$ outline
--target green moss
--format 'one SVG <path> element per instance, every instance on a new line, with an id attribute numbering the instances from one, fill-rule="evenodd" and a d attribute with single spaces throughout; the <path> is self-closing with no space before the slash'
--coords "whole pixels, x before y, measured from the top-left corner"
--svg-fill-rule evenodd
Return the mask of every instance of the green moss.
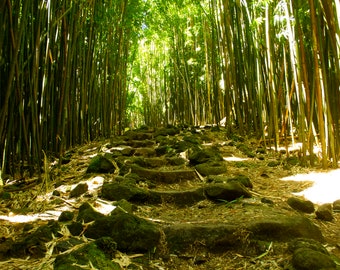
<path id="1" fill-rule="evenodd" d="M 117 263 L 112 262 L 110 257 L 97 247 L 96 243 L 91 243 L 66 255 L 59 255 L 56 259 L 54 265 L 54 269 L 57 270 L 84 269 L 84 266 L 90 266 L 90 264 L 96 269 L 110 270 L 121 269 Z"/>

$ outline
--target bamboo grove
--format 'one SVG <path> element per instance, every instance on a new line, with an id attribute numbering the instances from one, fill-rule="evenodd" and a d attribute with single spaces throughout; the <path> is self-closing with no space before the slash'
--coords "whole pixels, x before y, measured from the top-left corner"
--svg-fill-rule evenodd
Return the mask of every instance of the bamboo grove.
<path id="1" fill-rule="evenodd" d="M 0 4 L 0 165 L 3 172 L 10 173 L 29 171 L 31 173 L 40 171 L 44 152 L 61 156 L 71 147 L 101 137 L 109 137 L 120 133 L 126 128 L 141 125 L 157 126 L 169 124 L 199 125 L 209 123 L 218 123 L 224 118 L 226 128 L 230 133 L 236 127 L 241 134 L 253 134 L 265 138 L 271 138 L 277 148 L 281 137 L 290 137 L 293 141 L 295 132 L 302 143 L 302 156 L 312 152 L 315 145 L 321 145 L 324 168 L 330 160 L 335 167 L 339 158 L 340 52 L 340 3 L 336 0 L 264 0 L 258 1 L 230 0 L 59 0 L 4 0 Z"/>
<path id="2" fill-rule="evenodd" d="M 11 173 L 21 170 L 28 170 L 32 173 L 39 170 L 44 151 L 50 154 L 55 153 L 61 156 L 65 150 L 77 144 L 82 144 L 99 136 L 109 136 L 121 130 L 125 112 L 127 64 L 129 60 L 129 50 L 137 40 L 136 29 L 140 27 L 139 1 L 123 0 L 108 1 L 66 0 L 55 1 L 47 0 L 5 0 L 0 3 L 0 81 L 1 93 L 0 136 L 1 164 L 4 172 Z"/>
<path id="3" fill-rule="evenodd" d="M 168 1 L 154 0 L 150 6 L 152 14 L 147 22 L 149 28 L 145 29 L 145 37 L 141 39 L 136 61 L 133 66 L 130 90 L 140 93 L 144 111 L 144 119 L 148 125 L 175 123 L 199 125 L 210 123 L 218 123 L 224 118 L 227 130 L 231 131 L 235 125 L 241 134 L 253 134 L 260 137 L 271 139 L 274 147 L 278 147 L 281 138 L 290 138 L 290 142 L 295 142 L 296 134 L 302 143 L 301 156 L 313 165 L 313 159 L 307 160 L 308 153 L 312 153 L 316 144 L 321 150 L 319 155 L 325 168 L 330 160 L 335 167 L 339 157 L 340 58 L 340 3 L 335 0 L 313 0 L 305 1 L 293 0 L 231 1 L 227 0 L 193 1 Z"/>

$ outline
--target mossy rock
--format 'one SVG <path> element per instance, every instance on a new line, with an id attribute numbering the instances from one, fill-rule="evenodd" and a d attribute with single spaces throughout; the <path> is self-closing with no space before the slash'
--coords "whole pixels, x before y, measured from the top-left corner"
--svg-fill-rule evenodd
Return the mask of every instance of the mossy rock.
<path id="1" fill-rule="evenodd" d="M 51 221 L 46 225 L 40 227 L 30 235 L 26 236 L 24 240 L 17 242 L 13 244 L 11 249 L 9 252 L 12 257 L 25 257 L 29 256 L 33 258 L 39 258 L 44 256 L 46 252 L 46 243 L 52 240 L 54 235 L 56 237 L 61 236 L 59 235 L 60 227 L 57 221 Z"/>
<path id="2" fill-rule="evenodd" d="M 79 212 L 77 217 L 77 221 L 87 223 L 95 220 L 99 218 L 104 217 L 104 215 L 98 212 L 87 202 L 84 202 L 79 208 Z"/>
<path id="3" fill-rule="evenodd" d="M 87 169 L 86 173 L 113 173 L 115 172 L 115 168 L 113 164 L 110 160 L 103 156 L 99 155 L 98 155 L 94 157 L 93 157 Z"/>
<path id="4" fill-rule="evenodd" d="M 336 269 L 336 265 L 335 263 L 330 256 L 315 250 L 307 248 L 299 248 L 294 252 L 292 262 L 295 269 L 299 270 L 320 269 Z"/>
<path id="5" fill-rule="evenodd" d="M 195 167 L 198 172 L 202 175 L 204 176 L 213 175 L 219 175 L 227 172 L 227 168 L 225 164 L 222 162 L 211 162 L 209 163 L 205 163 L 196 165 Z"/>
<path id="6" fill-rule="evenodd" d="M 290 207 L 296 210 L 306 213 L 313 213 L 315 209 L 314 206 L 314 205 L 311 201 L 307 200 L 304 200 L 299 198 L 293 197 L 289 197 L 291 198 L 288 198 L 287 202 Z"/>
<path id="7" fill-rule="evenodd" d="M 194 150 L 189 156 L 190 164 L 192 165 L 196 165 L 204 163 L 211 162 L 222 161 L 223 159 L 222 155 L 220 153 L 218 148 L 216 147 L 210 147 L 210 148 Z"/>
<path id="8" fill-rule="evenodd" d="M 88 191 L 88 187 L 87 183 L 79 183 L 75 188 L 71 190 L 70 195 L 69 197 L 72 198 L 78 197 L 87 192 Z"/>
<path id="9" fill-rule="evenodd" d="M 117 248 L 121 251 L 126 252 L 140 252 L 144 253 L 153 250 L 158 245 L 160 238 L 160 232 L 157 226 L 153 223 L 131 214 L 113 210 L 111 217 L 109 216 L 97 219 L 93 224 L 89 226 L 85 232 L 85 236 L 89 238 L 96 239 L 106 236 L 113 238 L 117 244 Z"/>
<path id="10" fill-rule="evenodd" d="M 112 262 L 112 258 L 116 249 L 116 243 L 110 238 L 106 237 L 97 240 L 71 252 L 67 254 L 58 255 L 55 260 L 54 265 L 55 270 L 79 270 L 91 265 L 96 269 L 111 270 L 120 270 L 121 268 L 118 263 Z"/>
<path id="11" fill-rule="evenodd" d="M 63 211 L 60 215 L 58 219 L 59 222 L 64 222 L 71 221 L 74 217 L 74 212 L 68 211 Z"/>

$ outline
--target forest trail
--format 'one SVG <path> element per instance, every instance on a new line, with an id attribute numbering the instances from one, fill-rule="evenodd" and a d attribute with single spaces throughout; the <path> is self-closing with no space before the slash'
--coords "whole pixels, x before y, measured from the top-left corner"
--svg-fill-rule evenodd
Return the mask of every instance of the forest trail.
<path id="1" fill-rule="evenodd" d="M 34 179 L 27 179 L 23 184 L 13 180 L 1 192 L 0 217 L 0 268 L 5 269 L 224 269 L 303 269 L 305 263 L 312 263 L 314 256 L 325 256 L 324 261 L 318 257 L 318 262 L 332 269 L 339 269 L 340 245 L 339 179 L 337 170 L 326 172 L 319 170 L 314 174 L 307 168 L 302 166 L 297 152 L 287 155 L 268 150 L 256 139 L 226 134 L 225 130 L 215 127 L 178 129 L 174 126 L 160 129 L 141 129 L 127 132 L 122 136 L 103 141 L 96 141 L 69 151 L 64 156 L 61 167 L 54 161 L 50 159 L 41 183 Z M 88 245 L 94 242 L 99 249 L 97 256 L 91 257 Z M 105 253 L 103 261 L 99 260 L 99 254 Z M 116 232 L 109 232 L 110 227 L 116 227 Z M 296 196 L 303 194 L 307 199 Z M 104 223 L 113 225 L 106 228 Z M 80 258 L 77 250 L 83 254 Z"/>

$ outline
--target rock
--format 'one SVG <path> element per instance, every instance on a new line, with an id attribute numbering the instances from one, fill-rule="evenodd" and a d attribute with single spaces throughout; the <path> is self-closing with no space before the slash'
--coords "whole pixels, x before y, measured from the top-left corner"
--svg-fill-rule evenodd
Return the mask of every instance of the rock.
<path id="1" fill-rule="evenodd" d="M 87 230 L 84 232 L 85 236 L 94 239 L 96 239 L 107 236 L 113 238 L 117 244 L 117 249 L 123 252 L 140 252 L 142 253 L 152 251 L 157 245 L 160 239 L 160 232 L 156 225 L 150 222 L 140 218 L 132 214 L 114 210 L 112 215 L 96 219 L 94 223 L 88 226 Z"/>
<path id="2" fill-rule="evenodd" d="M 291 157 L 287 157 L 285 161 L 286 161 L 287 165 L 296 166 L 300 164 L 300 161 L 298 157 L 294 156 L 289 156 Z"/>
<path id="3" fill-rule="evenodd" d="M 340 199 L 333 202 L 333 211 L 338 212 L 340 212 Z"/>
<path id="4" fill-rule="evenodd" d="M 293 197 L 289 197 L 291 198 L 288 198 L 287 202 L 290 207 L 296 210 L 306 213 L 313 213 L 315 209 L 314 210 L 314 205 L 311 201 L 307 200 L 304 200 L 299 198 Z"/>
<path id="5" fill-rule="evenodd" d="M 195 181 L 193 180 L 198 180 L 198 176 L 194 170 L 187 169 L 179 170 L 156 170 L 146 169 L 136 165 L 132 165 L 134 166 L 131 166 L 131 172 L 136 174 L 141 177 L 155 182 L 158 183 L 163 183 L 172 184 L 177 183 L 188 180 Z"/>
<path id="6" fill-rule="evenodd" d="M 140 131 L 130 131 L 132 130 L 125 132 L 124 135 L 126 138 L 126 139 L 131 141 L 134 140 L 140 141 L 151 140 L 153 138 L 153 134 L 148 132 Z"/>
<path id="7" fill-rule="evenodd" d="M 105 215 L 102 214 L 98 212 L 87 202 L 84 202 L 79 208 L 78 216 L 77 217 L 77 221 L 87 223 L 95 220 L 105 216 Z"/>
<path id="8" fill-rule="evenodd" d="M 274 214 L 261 217 L 255 220 L 250 224 L 248 229 L 253 232 L 254 237 L 260 240 L 273 241 L 289 241 L 295 238 L 308 238 L 323 242 L 324 240 L 320 229 L 307 218 L 303 216 L 289 216 L 282 214 L 276 213 L 278 214 Z"/>
<path id="9" fill-rule="evenodd" d="M 135 150 L 134 148 L 130 147 L 125 147 L 121 150 L 121 154 L 124 156 L 132 156 L 134 154 Z"/>
<path id="10" fill-rule="evenodd" d="M 122 269 L 118 263 L 112 262 L 112 259 L 115 252 L 115 242 L 111 239 L 106 237 L 106 238 L 99 239 L 94 242 L 88 244 L 77 249 L 72 250 L 70 253 L 62 254 L 57 256 L 54 262 L 54 268 L 52 269 L 59 270 L 84 269 L 90 265 L 95 269 L 100 269 L 107 270 L 111 269 L 116 270 Z M 86 254 L 86 256 L 83 255 Z"/>
<path id="11" fill-rule="evenodd" d="M 99 155 L 97 155 L 91 160 L 86 172 L 87 173 L 113 173 L 115 172 L 115 168 L 111 161 L 103 156 Z"/>
<path id="12" fill-rule="evenodd" d="M 160 197 L 162 203 L 168 203 L 177 205 L 179 207 L 191 206 L 197 203 L 206 199 L 204 195 L 204 191 L 201 187 L 197 189 L 188 190 L 174 191 L 150 191 L 153 195 L 154 193 L 156 197 Z"/>
<path id="13" fill-rule="evenodd" d="M 71 198 L 78 197 L 87 192 L 88 191 L 88 187 L 87 183 L 82 183 L 78 184 L 72 191 L 71 189 L 70 195 L 69 197 Z"/>
<path id="14" fill-rule="evenodd" d="M 186 206 L 190 206 L 200 201 L 205 200 L 203 189 L 200 188 L 191 190 L 177 191 L 162 191 L 146 190 L 135 186 L 129 185 L 122 183 L 107 183 L 102 186 L 101 198 L 114 201 L 125 201 L 141 204 L 147 203 L 152 204 L 170 203 L 175 204 L 180 207 Z M 128 209 L 124 209 L 129 213 Z"/>
<path id="15" fill-rule="evenodd" d="M 58 219 L 59 222 L 64 222 L 71 221 L 74 217 L 74 213 L 70 211 L 63 211 L 60 215 Z"/>
<path id="16" fill-rule="evenodd" d="M 180 130 L 177 128 L 173 126 L 168 126 L 170 127 L 159 128 L 161 129 L 156 130 L 155 135 L 155 137 L 160 136 L 172 136 L 176 135 L 180 133 Z"/>
<path id="17" fill-rule="evenodd" d="M 221 252 L 236 248 L 243 243 L 241 242 L 241 238 L 237 236 L 236 232 L 238 228 L 234 225 L 224 224 L 175 224 L 164 228 L 164 232 L 166 237 L 167 247 L 171 253 L 180 253 L 184 252 L 193 247 L 194 243 L 195 250 L 202 249 L 207 249 L 213 252 Z"/>
<path id="18" fill-rule="evenodd" d="M 161 198 L 155 194 L 152 194 L 147 190 L 137 187 L 133 185 L 122 183 L 118 183 L 112 182 L 114 183 L 104 183 L 101 190 L 101 198 L 113 201 L 119 201 L 124 199 L 129 202 L 142 204 L 147 203 L 161 203 Z"/>
<path id="19" fill-rule="evenodd" d="M 327 203 L 329 204 L 324 204 L 318 207 L 317 211 L 315 213 L 317 218 L 321 220 L 328 221 L 332 221 L 334 219 L 332 211 L 332 204 Z"/>
<path id="20" fill-rule="evenodd" d="M 227 176 L 223 175 L 209 175 L 207 178 L 207 183 L 227 183 L 229 178 Z"/>
<path id="21" fill-rule="evenodd" d="M 269 161 L 267 165 L 269 167 L 277 167 L 281 165 L 281 162 L 279 161 Z"/>
<path id="22" fill-rule="evenodd" d="M 71 162 L 71 156 L 64 156 L 66 157 L 61 157 L 61 164 L 63 165 L 67 164 Z"/>
<path id="23" fill-rule="evenodd" d="M 136 148 L 145 148 L 154 146 L 154 141 L 150 140 L 145 140 L 141 141 L 137 140 L 131 140 L 133 141 L 129 141 L 128 144 L 130 147 L 134 148 L 134 153 L 136 150 Z"/>
<path id="24" fill-rule="evenodd" d="M 157 156 L 161 156 L 167 154 L 171 149 L 171 147 L 167 145 L 161 145 L 156 148 L 155 149 L 156 154 Z"/>
<path id="25" fill-rule="evenodd" d="M 270 199 L 263 197 L 262 199 L 261 197 L 261 202 L 265 204 L 274 205 L 274 202 Z"/>
<path id="26" fill-rule="evenodd" d="M 254 152 L 252 152 L 252 150 L 246 145 L 242 143 L 238 143 L 240 144 L 237 144 L 236 148 L 238 149 L 244 154 L 248 157 L 252 158 L 256 156 Z"/>
<path id="27" fill-rule="evenodd" d="M 57 197 L 61 196 L 61 195 L 60 191 L 56 190 L 55 189 L 52 193 L 53 196 L 57 196 Z"/>
<path id="28" fill-rule="evenodd" d="M 45 256 L 46 251 L 46 243 L 50 241 L 55 237 L 59 237 L 60 226 L 59 226 L 58 222 L 54 221 L 50 221 L 47 225 L 40 226 L 38 229 L 31 234 L 28 235 L 21 241 L 13 243 L 12 247 L 8 253 L 13 257 L 25 257 L 29 256 L 33 258 L 37 258 Z"/>
<path id="29" fill-rule="evenodd" d="M 177 153 L 186 151 L 184 150 L 188 150 L 192 153 L 201 149 L 202 141 L 202 136 L 200 135 L 189 133 L 188 133 L 183 136 L 183 140 L 179 140 L 174 146 L 175 149 L 177 149 Z"/>
<path id="30" fill-rule="evenodd" d="M 132 160 L 133 163 L 138 165 L 139 166 L 146 168 L 155 168 L 165 166 L 167 165 L 167 160 L 163 158 L 157 157 L 149 158 L 137 157 Z"/>
<path id="31" fill-rule="evenodd" d="M 126 200 L 124 199 L 118 201 L 113 203 L 113 205 L 120 209 L 124 212 L 130 213 L 134 213 L 132 212 L 137 209 L 137 207 Z"/>
<path id="32" fill-rule="evenodd" d="M 156 153 L 155 149 L 151 148 L 146 148 L 146 147 L 144 148 L 140 148 L 136 149 L 134 154 L 135 156 L 150 157 L 156 156 Z"/>
<path id="33" fill-rule="evenodd" d="M 323 253 L 307 248 L 299 248 L 294 252 L 292 260 L 293 266 L 294 266 L 296 270 L 307 270 L 314 269 L 316 270 L 321 269 L 319 270 L 326 269 L 330 270 L 332 269 L 336 270 L 336 265 L 332 259 L 331 258 L 331 257 Z"/>
<path id="34" fill-rule="evenodd" d="M 196 165 L 195 168 L 200 174 L 204 176 L 213 175 L 217 175 L 222 174 L 227 172 L 227 170 L 226 166 L 224 162 L 207 162 L 209 163 L 204 163 Z"/>
<path id="35" fill-rule="evenodd" d="M 214 201 L 221 201 L 219 200 L 231 201 L 241 197 L 248 198 L 252 197 L 251 196 L 251 195 L 247 189 L 241 184 L 237 182 L 228 182 L 230 183 L 222 184 L 211 184 L 207 185 L 204 189 L 204 192 L 207 198 Z"/>
<path id="36" fill-rule="evenodd" d="M 210 148 L 194 150 L 189 156 L 189 160 L 191 165 L 196 165 L 208 162 L 223 161 L 223 158 L 219 151 L 217 147 L 210 147 Z"/>
<path id="37" fill-rule="evenodd" d="M 293 253 L 298 249 L 303 248 L 307 248 L 315 251 L 320 252 L 324 254 L 329 255 L 329 254 L 326 248 L 319 242 L 315 240 L 306 238 L 298 238 L 290 242 L 288 247 L 289 251 Z"/>
<path id="38" fill-rule="evenodd" d="M 187 162 L 186 161 L 184 158 L 178 157 L 168 157 L 170 158 L 166 158 L 168 164 L 172 166 L 176 166 L 183 165 Z"/>
<path id="39" fill-rule="evenodd" d="M 72 237 L 71 237 L 67 239 L 66 240 L 57 242 L 54 250 L 57 254 L 60 253 L 64 252 L 76 246 L 84 243 L 84 241 L 78 238 Z"/>
<path id="40" fill-rule="evenodd" d="M 239 175 L 237 176 L 232 178 L 228 178 L 227 182 L 237 182 L 243 185 L 248 188 L 252 189 L 253 187 L 253 185 L 249 178 L 250 177 L 248 177 L 244 175 Z"/>
<path id="41" fill-rule="evenodd" d="M 67 225 L 67 227 L 68 229 L 71 234 L 71 235 L 75 236 L 79 236 L 83 231 L 83 226 L 81 222 L 72 222 L 71 224 Z"/>

